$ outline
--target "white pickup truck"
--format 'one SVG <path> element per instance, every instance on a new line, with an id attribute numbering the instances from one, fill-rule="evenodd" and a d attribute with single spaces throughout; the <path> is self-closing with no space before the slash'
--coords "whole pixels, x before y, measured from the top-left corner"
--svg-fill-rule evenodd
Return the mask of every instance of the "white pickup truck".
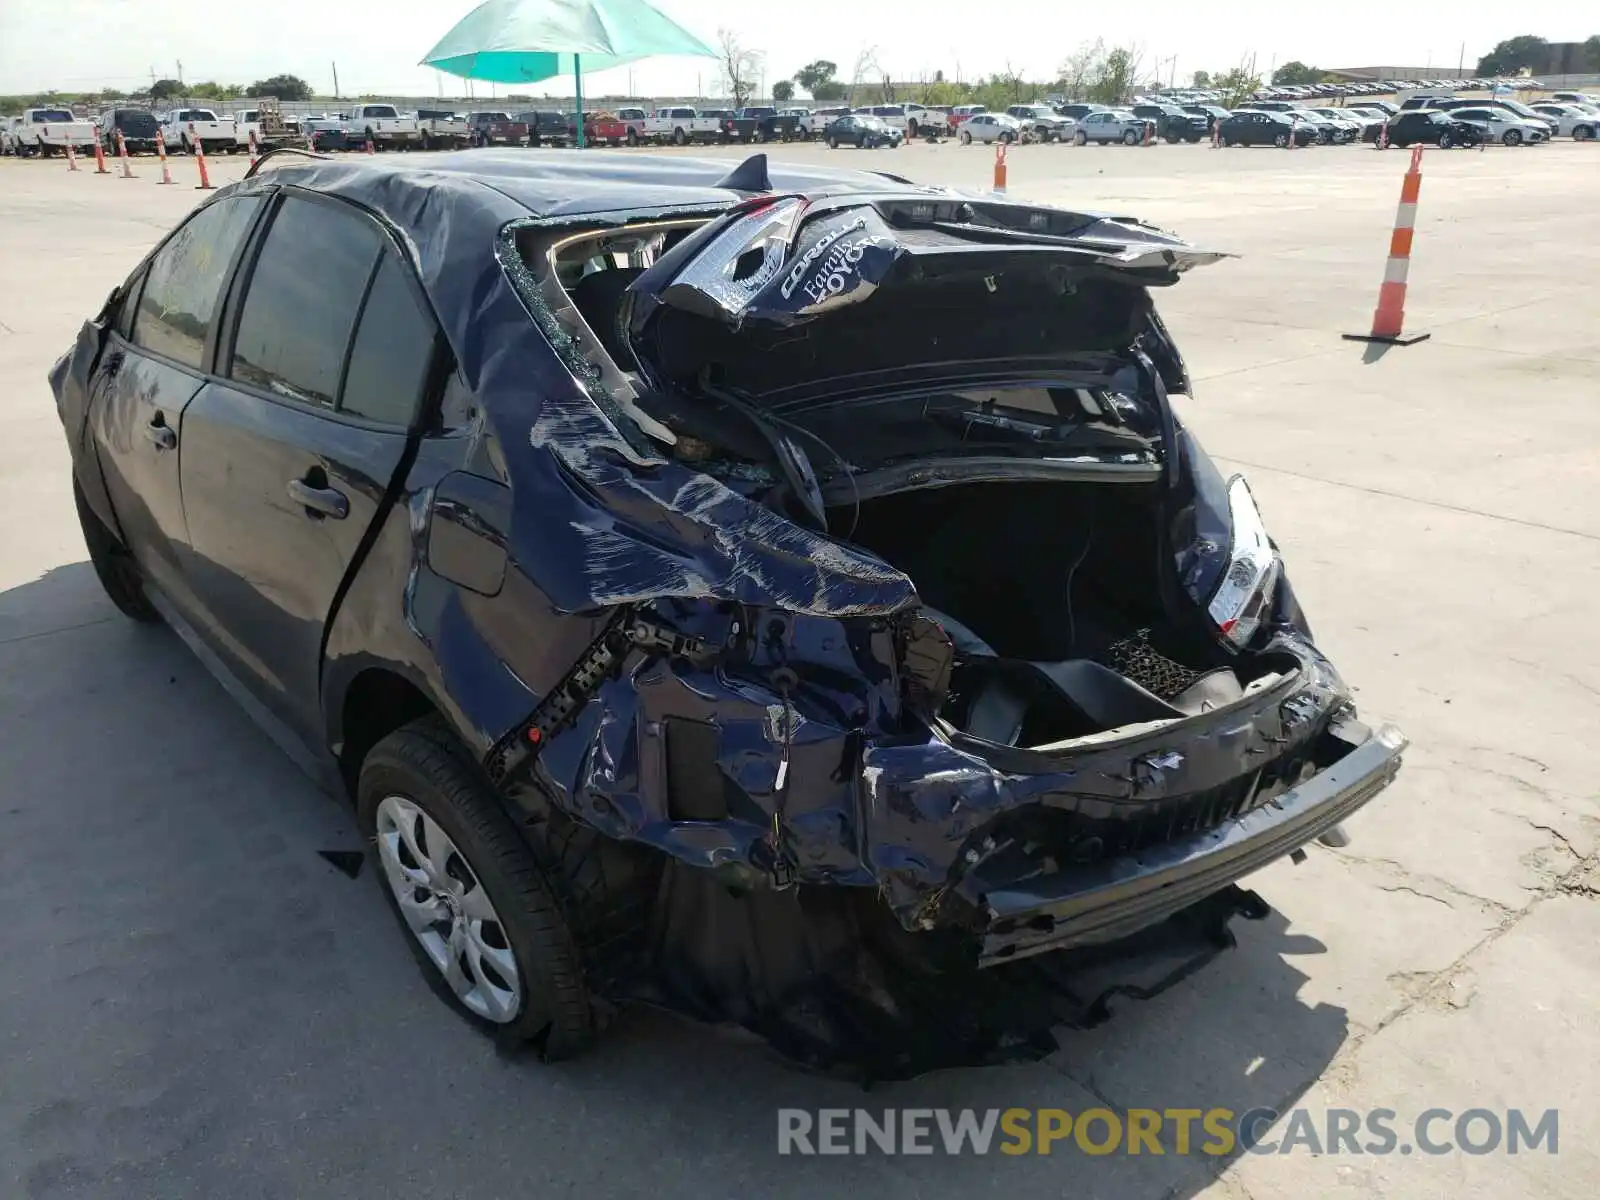
<path id="1" fill-rule="evenodd" d="M 170 111 L 162 120 L 162 136 L 168 149 L 193 153 L 197 145 L 207 153 L 235 152 L 238 146 L 235 122 L 230 119 L 219 119 L 213 110 L 196 108 L 184 108 Z"/>
<path id="2" fill-rule="evenodd" d="M 92 150 L 98 138 L 98 129 L 93 121 L 75 119 L 69 110 L 61 108 L 33 108 L 24 110 L 20 117 L 13 118 L 8 140 L 14 153 L 19 156 L 28 155 L 48 156 L 64 152 L 69 144 L 76 150 Z"/>
<path id="3" fill-rule="evenodd" d="M 722 121 L 715 117 L 701 117 L 693 107 L 657 108 L 652 115 L 638 123 L 637 140 L 663 142 L 682 145 L 692 141 L 705 141 L 720 140 L 722 135 Z M 633 134 L 635 123 L 629 121 L 630 143 L 634 141 Z"/>
<path id="4" fill-rule="evenodd" d="M 255 135 L 257 147 L 263 151 L 280 147 L 303 144 L 305 140 L 299 120 L 293 117 L 285 118 L 277 110 L 257 108 L 235 111 L 233 121 L 236 148 L 249 148 L 251 133 Z"/>
<path id="5" fill-rule="evenodd" d="M 356 107 L 346 117 L 347 136 L 354 142 L 372 141 L 376 147 L 407 147 L 422 144 L 422 132 L 416 119 L 401 116 L 393 105 L 381 104 L 368 104 Z"/>

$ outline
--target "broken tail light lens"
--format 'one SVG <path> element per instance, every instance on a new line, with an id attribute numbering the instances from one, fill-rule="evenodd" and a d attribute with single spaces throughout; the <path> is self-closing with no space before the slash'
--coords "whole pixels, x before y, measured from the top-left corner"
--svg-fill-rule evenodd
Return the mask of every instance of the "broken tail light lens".
<path id="1" fill-rule="evenodd" d="M 1282 566 L 1281 559 L 1268 537 L 1262 517 L 1244 478 L 1236 475 L 1229 483 L 1228 493 L 1231 539 L 1228 565 L 1208 606 L 1209 613 L 1223 637 L 1235 648 L 1243 648 L 1253 639 L 1270 607 Z"/>

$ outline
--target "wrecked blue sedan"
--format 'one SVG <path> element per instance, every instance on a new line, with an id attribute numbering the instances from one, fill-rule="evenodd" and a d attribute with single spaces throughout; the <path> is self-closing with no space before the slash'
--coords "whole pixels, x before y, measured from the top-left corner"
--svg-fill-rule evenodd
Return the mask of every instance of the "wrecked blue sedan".
<path id="1" fill-rule="evenodd" d="M 887 175 L 599 154 L 488 152 L 338 161 L 283 151 L 200 207 L 138 266 L 52 371 L 86 543 L 105 590 L 129 617 L 170 623 L 286 750 L 355 804 L 370 859 L 428 979 L 484 1029 L 557 1058 L 583 1049 L 620 1003 L 642 999 L 754 1030 L 796 1060 L 879 1078 L 1048 1050 L 1052 1027 L 1099 1020 L 1107 992 L 1084 993 L 1080 972 L 1172 931 L 1201 957 L 1226 944 L 1228 918 L 1265 911 L 1237 879 L 1340 828 L 1396 775 L 1405 739 L 1358 722 L 1345 684 L 1317 649 L 1248 485 L 1221 476 L 1168 403 L 1190 380 L 1150 294 L 1216 257 L 1140 222 L 915 186 Z"/>

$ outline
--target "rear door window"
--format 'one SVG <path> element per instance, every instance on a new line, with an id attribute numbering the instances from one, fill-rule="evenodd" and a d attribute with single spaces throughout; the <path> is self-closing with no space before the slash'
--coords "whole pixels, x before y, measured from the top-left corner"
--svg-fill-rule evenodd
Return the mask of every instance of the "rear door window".
<path id="1" fill-rule="evenodd" d="M 374 222 L 337 202 L 315 201 L 291 195 L 286 197 L 272 221 L 253 270 L 241 308 L 229 374 L 235 380 L 297 402 L 329 409 L 334 407 L 356 319 L 384 241 Z"/>
<path id="2" fill-rule="evenodd" d="M 409 270 L 392 249 L 385 252 L 362 310 L 338 411 L 399 427 L 408 427 L 413 423 L 428 382 L 438 337 L 437 326 L 409 283 Z"/>
<path id="3" fill-rule="evenodd" d="M 237 251 L 248 232 L 261 202 L 256 196 L 219 199 L 198 212 L 167 241 L 151 260 L 130 335 L 134 344 L 189 367 L 201 369 L 220 298 Z"/>

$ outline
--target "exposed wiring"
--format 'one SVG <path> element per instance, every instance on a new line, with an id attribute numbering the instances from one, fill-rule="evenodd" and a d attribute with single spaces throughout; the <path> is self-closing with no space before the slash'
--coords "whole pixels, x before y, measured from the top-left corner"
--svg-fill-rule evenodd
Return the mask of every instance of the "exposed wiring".
<path id="1" fill-rule="evenodd" d="M 1093 543 L 1095 524 L 1095 506 L 1094 493 L 1091 489 L 1089 494 L 1090 520 L 1082 551 L 1067 573 L 1065 598 L 1069 630 L 1069 650 L 1076 651 L 1076 631 L 1072 595 L 1073 583 L 1078 570 L 1086 559 Z"/>
<path id="2" fill-rule="evenodd" d="M 853 515 L 850 528 L 843 536 L 847 541 L 855 535 L 861 512 L 861 500 L 854 471 L 850 465 L 827 441 L 808 429 L 786 418 L 771 416 L 770 420 L 810 439 L 828 452 L 845 472 L 851 484 L 853 497 Z"/>

